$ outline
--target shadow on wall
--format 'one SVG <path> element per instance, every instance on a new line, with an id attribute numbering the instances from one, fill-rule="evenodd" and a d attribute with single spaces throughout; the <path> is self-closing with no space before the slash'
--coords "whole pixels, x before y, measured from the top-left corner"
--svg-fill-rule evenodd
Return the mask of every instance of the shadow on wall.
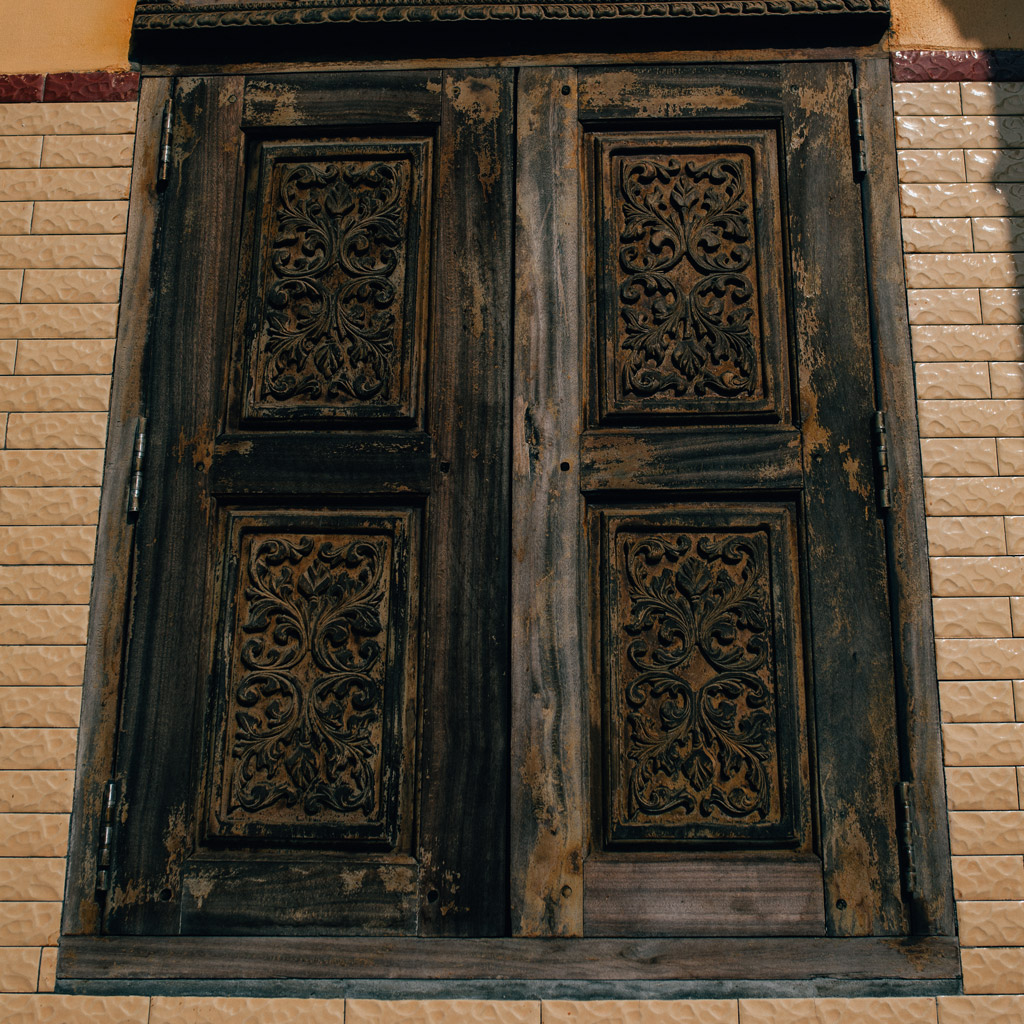
<path id="1" fill-rule="evenodd" d="M 977 212 L 971 211 L 975 252 L 992 253 L 992 266 L 982 292 L 982 323 L 1024 323 L 1024 130 L 1024 81 L 1006 87 L 978 83 L 978 89 L 963 86 L 963 116 L 973 119 L 964 125 L 967 138 L 964 144 L 967 183 L 977 185 Z M 979 49 L 1024 49 L 1024 0 L 931 0 L 953 23 L 967 47 Z M 1007 218 L 1003 231 L 991 223 L 978 227 L 977 218 Z M 929 6 L 919 0 L 911 0 L 910 5 Z M 1024 361 L 1024 351 L 1017 352 L 1017 358 Z"/>

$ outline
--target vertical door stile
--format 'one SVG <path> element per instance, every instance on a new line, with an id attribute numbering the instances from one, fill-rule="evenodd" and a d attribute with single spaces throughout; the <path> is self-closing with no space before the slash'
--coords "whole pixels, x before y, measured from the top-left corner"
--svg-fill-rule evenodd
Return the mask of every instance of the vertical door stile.
<path id="1" fill-rule="evenodd" d="M 579 151 L 575 69 L 523 68 L 518 86 L 516 282 L 513 415 L 512 566 L 512 833 L 511 894 L 513 935 L 582 936 L 585 799 L 582 628 L 579 438 L 581 423 L 580 323 L 577 275 L 579 207 Z"/>
<path id="2" fill-rule="evenodd" d="M 436 303 L 431 351 L 428 422 L 434 445 L 423 608 L 427 634 L 423 686 L 420 816 L 420 935 L 501 935 L 507 927 L 508 813 L 508 638 L 510 441 L 511 281 L 514 145 L 512 71 L 471 69 L 446 73 L 443 80 L 437 246 L 433 287 Z"/>

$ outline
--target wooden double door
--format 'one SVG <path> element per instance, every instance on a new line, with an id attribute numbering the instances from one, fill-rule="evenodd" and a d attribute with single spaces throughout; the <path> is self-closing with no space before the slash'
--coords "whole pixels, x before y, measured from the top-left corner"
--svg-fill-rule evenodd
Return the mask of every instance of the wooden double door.
<path id="1" fill-rule="evenodd" d="M 762 65 L 484 68 L 177 78 L 173 83 L 173 154 L 156 237 L 145 401 L 149 440 L 115 775 L 119 799 L 104 930 L 123 934 L 612 935 L 889 934 L 905 931 L 893 799 L 898 751 L 883 529 L 876 508 L 871 429 L 874 397 L 860 204 L 850 145 L 848 63 Z"/>

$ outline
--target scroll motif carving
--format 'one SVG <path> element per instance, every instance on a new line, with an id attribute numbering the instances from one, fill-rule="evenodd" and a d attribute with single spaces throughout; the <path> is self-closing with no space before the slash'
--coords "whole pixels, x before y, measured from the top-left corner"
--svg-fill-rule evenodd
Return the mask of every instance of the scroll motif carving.
<path id="1" fill-rule="evenodd" d="M 300 163 L 280 161 L 274 166 L 272 195 L 266 200 L 272 211 L 263 230 L 265 235 L 260 305 L 261 324 L 256 344 L 254 403 L 259 415 L 308 413 L 352 416 L 400 401 L 402 361 L 405 357 L 406 265 L 409 258 L 413 189 L 408 159 L 360 159 L 339 157 Z"/>
<path id="2" fill-rule="evenodd" d="M 621 607 L 623 639 L 617 711 L 622 756 L 621 785 L 628 790 L 620 805 L 628 823 L 662 821 L 674 825 L 726 822 L 769 822 L 779 817 L 778 758 L 767 534 L 757 531 L 746 533 L 673 533 L 628 534 L 620 539 Z"/>
<path id="3" fill-rule="evenodd" d="M 135 15 L 136 31 L 234 27 L 286 27 L 375 20 L 450 21 L 458 19 L 541 20 L 582 20 L 616 18 L 744 18 L 822 15 L 862 15 L 884 23 L 890 9 L 889 0 L 673 0 L 669 2 L 621 3 L 512 3 L 481 0 L 400 0 L 375 4 L 361 0 L 209 0 L 140 0 Z"/>
<path id="4" fill-rule="evenodd" d="M 226 751 L 230 814 L 260 815 L 264 820 L 318 818 L 364 821 L 377 816 L 380 799 L 391 540 L 383 536 L 249 535 L 243 541 L 244 569 L 239 582 Z"/>
<path id="5" fill-rule="evenodd" d="M 694 396 L 747 397 L 761 394 L 757 289 L 752 268 L 754 257 L 754 227 L 751 215 L 751 164 L 749 154 L 737 153 L 706 160 L 706 154 L 683 156 L 617 156 L 614 161 L 618 208 L 617 214 L 619 326 L 617 360 L 623 393 L 636 398 Z"/>

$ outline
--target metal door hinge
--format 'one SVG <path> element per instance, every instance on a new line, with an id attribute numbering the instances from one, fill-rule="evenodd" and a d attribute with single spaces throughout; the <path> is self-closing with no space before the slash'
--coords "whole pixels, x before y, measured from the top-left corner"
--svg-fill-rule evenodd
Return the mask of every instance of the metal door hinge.
<path id="1" fill-rule="evenodd" d="M 131 515 L 136 515 L 140 512 L 143 481 L 143 474 L 146 446 L 146 417 L 140 417 L 137 427 L 133 452 L 129 489 L 127 512 Z"/>
<path id="2" fill-rule="evenodd" d="M 849 102 L 850 107 L 851 139 L 854 175 L 859 178 L 867 174 L 868 168 L 866 138 L 863 115 L 861 92 L 859 88 L 855 88 L 851 91 Z"/>
<path id="3" fill-rule="evenodd" d="M 159 152 L 156 188 L 160 190 L 166 188 L 169 178 L 172 155 L 173 127 L 173 92 L 171 97 L 166 101 L 163 114 Z"/>
<path id="4" fill-rule="evenodd" d="M 904 871 L 903 883 L 906 894 L 912 898 L 920 896 L 918 884 L 914 837 L 915 838 L 917 827 L 911 782 L 900 781 L 897 786 L 897 793 L 900 813 L 899 838 Z"/>
<path id="5" fill-rule="evenodd" d="M 875 412 L 873 420 L 875 439 L 875 456 L 879 490 L 878 495 L 879 506 L 883 510 L 890 510 L 892 505 L 890 474 L 888 460 L 886 417 L 885 412 L 880 410 Z"/>
<path id="6" fill-rule="evenodd" d="M 116 784 L 114 780 L 108 780 L 105 787 L 99 846 L 97 858 L 97 870 L 96 889 L 100 892 L 105 892 L 109 889 L 111 859 L 116 808 Z"/>

